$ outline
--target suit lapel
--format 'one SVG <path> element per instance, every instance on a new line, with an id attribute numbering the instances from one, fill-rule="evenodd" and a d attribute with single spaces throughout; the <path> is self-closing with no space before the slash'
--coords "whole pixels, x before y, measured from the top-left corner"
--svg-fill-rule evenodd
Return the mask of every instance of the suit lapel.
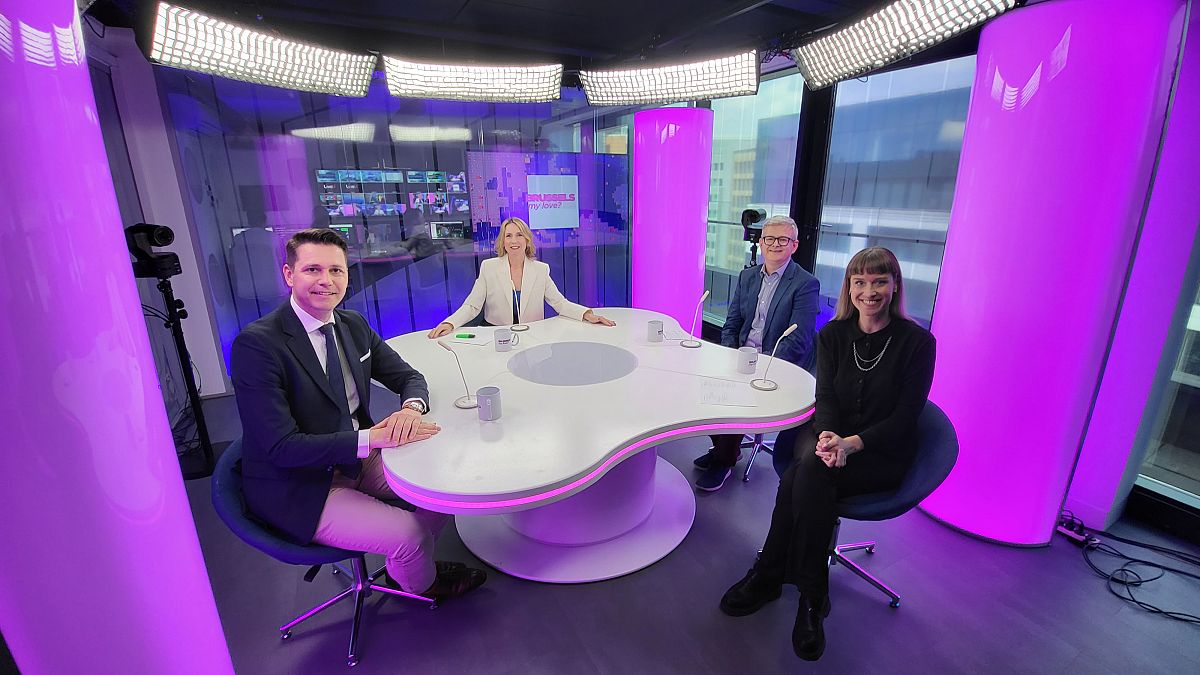
<path id="1" fill-rule="evenodd" d="M 519 318 L 524 318 L 529 302 L 530 292 L 535 285 L 540 282 L 539 267 L 531 260 L 526 260 L 524 268 L 522 284 L 523 288 L 519 305 Z"/>
<path id="2" fill-rule="evenodd" d="M 327 374 L 321 367 L 311 341 L 288 301 L 279 309 L 279 318 L 281 329 L 287 336 L 287 346 L 293 355 L 325 395 L 334 403 L 339 402 L 334 398 Z"/>
<path id="3" fill-rule="evenodd" d="M 790 261 L 775 289 L 764 323 L 764 337 L 769 332 L 775 312 L 783 297 L 787 294 L 791 284 L 794 283 L 795 271 L 793 268 L 795 263 Z"/>

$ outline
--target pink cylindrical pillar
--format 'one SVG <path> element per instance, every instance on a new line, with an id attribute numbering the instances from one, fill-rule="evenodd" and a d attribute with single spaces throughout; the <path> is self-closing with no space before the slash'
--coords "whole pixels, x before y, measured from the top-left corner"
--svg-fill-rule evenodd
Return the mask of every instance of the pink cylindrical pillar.
<path id="1" fill-rule="evenodd" d="M 686 332 L 691 329 L 704 284 L 704 256 L 711 161 L 713 118 L 712 110 L 697 108 L 666 108 L 637 112 L 634 117 L 631 258 L 632 306 L 664 313 L 676 319 Z"/>
<path id="2" fill-rule="evenodd" d="M 1061 0 L 1027 7 L 1002 16 L 983 29 L 932 329 L 938 340 L 938 360 L 931 398 L 943 408 L 956 426 L 962 451 L 949 479 L 923 504 L 926 512 L 958 528 L 992 540 L 1019 545 L 1044 545 L 1050 540 L 1093 408 L 1137 239 L 1164 123 L 1181 37 L 1184 0 L 1146 0 L 1133 12 L 1120 0 Z"/>
<path id="3" fill-rule="evenodd" d="M 6 101 L 0 107 L 0 145 L 6 149 L 0 173 L 0 249 L 4 254 L 4 282 L 0 287 L 0 352 L 4 358 L 0 405 L 5 463 L 0 485 L 0 629 L 21 671 L 28 674 L 102 672 L 149 673 L 232 673 L 232 667 L 201 554 L 159 388 L 100 133 L 74 0 L 0 0 L 0 81 Z"/>

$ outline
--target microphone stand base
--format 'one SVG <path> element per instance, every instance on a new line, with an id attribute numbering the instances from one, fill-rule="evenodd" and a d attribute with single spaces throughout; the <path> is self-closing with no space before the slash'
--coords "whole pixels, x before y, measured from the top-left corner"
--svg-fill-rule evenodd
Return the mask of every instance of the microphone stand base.
<path id="1" fill-rule="evenodd" d="M 773 391 L 778 388 L 778 384 L 774 381 L 767 379 L 758 378 L 750 381 L 750 385 L 754 388 L 761 391 Z"/>
<path id="2" fill-rule="evenodd" d="M 529 326 L 525 324 L 521 324 L 513 324 L 509 327 L 512 331 L 517 332 L 523 332 L 529 330 Z"/>
<path id="3" fill-rule="evenodd" d="M 680 346 L 686 348 L 698 348 L 702 345 L 701 341 L 693 339 L 685 339 L 680 341 Z"/>
<path id="4" fill-rule="evenodd" d="M 478 408 L 479 404 L 476 396 L 467 395 L 457 398 L 453 403 L 456 408 L 463 409 L 471 409 Z"/>

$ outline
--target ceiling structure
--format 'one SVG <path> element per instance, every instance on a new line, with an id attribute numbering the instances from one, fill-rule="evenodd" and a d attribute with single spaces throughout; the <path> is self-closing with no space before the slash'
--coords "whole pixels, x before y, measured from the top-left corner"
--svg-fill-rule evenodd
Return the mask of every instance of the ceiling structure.
<path id="1" fill-rule="evenodd" d="M 290 39 L 348 51 L 372 51 L 415 59 L 450 63 L 507 64 L 562 63 L 568 71 L 646 67 L 700 60 L 756 48 L 764 52 L 792 47 L 831 27 L 851 21 L 884 4 L 883 0 L 340 0 L 274 0 L 231 2 L 212 0 L 175 0 L 171 2 L 235 23 Z M 153 24 L 157 0 L 96 0 L 86 14 L 107 25 L 135 28 L 143 44 Z"/>

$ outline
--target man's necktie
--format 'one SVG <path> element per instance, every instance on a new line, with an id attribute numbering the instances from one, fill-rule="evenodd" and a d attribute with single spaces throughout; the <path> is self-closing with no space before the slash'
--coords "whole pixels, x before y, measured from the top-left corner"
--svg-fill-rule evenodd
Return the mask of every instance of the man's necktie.
<path id="1" fill-rule="evenodd" d="M 339 431 L 353 431 L 350 415 L 349 406 L 345 391 L 345 382 L 334 334 L 334 323 L 328 323 L 321 326 L 320 330 L 325 337 L 326 349 L 326 369 L 328 378 L 334 398 L 340 408 L 341 418 Z"/>
<path id="2" fill-rule="evenodd" d="M 353 430 L 345 387 L 345 381 L 334 333 L 334 323 L 328 323 L 321 326 L 320 331 L 324 334 L 326 345 L 326 370 L 332 392 L 341 414 L 339 425 L 339 431 L 349 431 Z M 339 470 L 345 475 L 351 478 L 356 478 L 361 469 L 361 462 L 339 465 Z"/>

